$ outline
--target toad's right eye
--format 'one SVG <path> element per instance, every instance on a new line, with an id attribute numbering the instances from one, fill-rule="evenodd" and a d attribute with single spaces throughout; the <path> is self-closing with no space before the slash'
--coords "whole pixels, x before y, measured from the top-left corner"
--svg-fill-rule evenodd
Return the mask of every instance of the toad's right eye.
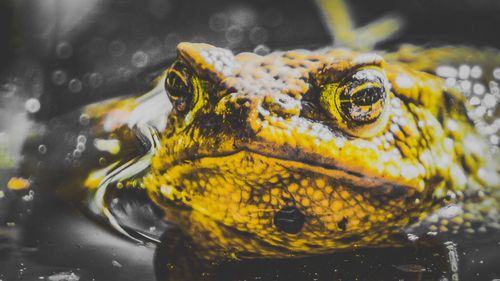
<path id="1" fill-rule="evenodd" d="M 359 69 L 353 74 L 348 76 L 338 83 L 333 83 L 325 85 L 321 93 L 320 100 L 323 106 L 335 121 L 340 128 L 350 135 L 358 137 L 371 137 L 380 133 L 387 123 L 389 107 L 387 103 L 388 87 L 388 82 L 385 74 L 381 68 L 372 66 Z"/>
<path id="2" fill-rule="evenodd" d="M 191 75 L 189 70 L 183 63 L 179 62 L 175 62 L 167 71 L 165 82 L 165 88 L 170 99 L 178 111 L 182 111 L 186 110 L 189 103 L 192 97 Z"/>

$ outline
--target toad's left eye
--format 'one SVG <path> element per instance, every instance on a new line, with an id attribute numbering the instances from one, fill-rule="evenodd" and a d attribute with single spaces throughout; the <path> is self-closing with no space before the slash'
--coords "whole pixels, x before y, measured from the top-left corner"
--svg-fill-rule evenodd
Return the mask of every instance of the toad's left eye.
<path id="1" fill-rule="evenodd" d="M 354 136 L 361 137 L 370 137 L 376 135 L 386 123 L 388 107 L 387 102 L 387 79 L 385 75 L 379 68 L 371 67 L 367 67 L 358 70 L 353 74 L 348 76 L 338 83 L 332 83 L 324 86 L 320 98 L 321 103 L 339 127 L 347 133 Z"/>
<path id="2" fill-rule="evenodd" d="M 192 87 L 190 77 L 191 75 L 189 70 L 183 63 L 176 61 L 167 71 L 165 82 L 165 88 L 170 99 L 174 105 L 174 108 L 179 112 L 183 112 L 188 110 L 193 95 L 192 91 Z"/>

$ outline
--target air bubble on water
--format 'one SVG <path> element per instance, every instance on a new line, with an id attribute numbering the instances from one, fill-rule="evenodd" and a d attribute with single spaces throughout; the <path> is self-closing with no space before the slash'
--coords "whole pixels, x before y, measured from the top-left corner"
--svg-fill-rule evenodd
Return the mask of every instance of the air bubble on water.
<path id="1" fill-rule="evenodd" d="M 13 83 L 8 82 L 1 85 L 1 90 L 5 92 L 12 93 L 17 92 L 19 90 L 19 86 Z"/>
<path id="2" fill-rule="evenodd" d="M 480 83 L 475 83 L 473 86 L 473 90 L 472 90 L 474 94 L 479 95 L 483 95 L 485 93 L 486 89 L 484 85 Z"/>
<path id="3" fill-rule="evenodd" d="M 124 79 L 130 79 L 133 75 L 133 71 L 125 67 L 121 67 L 117 70 L 118 76 L 120 76 Z"/>
<path id="4" fill-rule="evenodd" d="M 497 80 L 500 80 L 500 68 L 496 68 L 492 71 L 494 72 L 492 73 L 494 78 Z"/>
<path id="5" fill-rule="evenodd" d="M 47 147 L 45 145 L 41 144 L 38 146 L 38 152 L 41 154 L 45 154 L 47 151 Z"/>
<path id="6" fill-rule="evenodd" d="M 470 66 L 468 65 L 460 65 L 458 69 L 458 75 L 459 79 L 468 79 L 470 75 Z"/>
<path id="7" fill-rule="evenodd" d="M 26 202 L 32 201 L 34 198 L 34 191 L 32 190 L 30 190 L 27 195 L 22 196 L 22 200 Z"/>
<path id="8" fill-rule="evenodd" d="M 40 102 L 38 99 L 34 98 L 29 98 L 25 103 L 25 109 L 30 113 L 35 113 L 39 111 L 41 107 Z"/>
<path id="9" fill-rule="evenodd" d="M 76 147 L 76 151 L 77 150 L 81 152 L 85 151 L 86 147 L 84 143 L 78 143 Z"/>
<path id="10" fill-rule="evenodd" d="M 65 84 L 67 80 L 67 76 L 66 72 L 65 72 L 61 70 L 57 70 L 53 72 L 51 78 L 52 78 L 52 82 L 56 85 L 61 85 Z"/>
<path id="11" fill-rule="evenodd" d="M 131 61 L 132 65 L 133 65 L 138 68 L 142 68 L 148 65 L 149 61 L 149 55 L 147 54 L 143 51 L 136 51 L 132 56 Z"/>
<path id="12" fill-rule="evenodd" d="M 482 75 L 483 71 L 481 67 L 476 65 L 477 66 L 473 66 L 470 73 L 470 76 L 475 79 L 479 79 Z"/>
<path id="13" fill-rule="evenodd" d="M 90 118 L 87 114 L 81 114 L 79 118 L 79 120 L 80 124 L 85 126 L 89 124 Z"/>
<path id="14" fill-rule="evenodd" d="M 64 59 L 69 58 L 73 53 L 73 49 L 70 43 L 66 42 L 62 42 L 58 44 L 56 48 L 56 54 L 58 58 Z"/>
<path id="15" fill-rule="evenodd" d="M 19 273 L 18 274 L 20 278 L 24 273 L 24 271 L 28 268 L 24 267 L 24 264 L 22 263 L 19 264 L 22 266 L 19 270 Z"/>
<path id="16" fill-rule="evenodd" d="M 244 31 L 241 26 L 237 25 L 231 25 L 226 31 L 225 33 L 225 37 L 228 42 L 232 44 L 236 44 L 240 43 L 243 39 L 244 36 L 243 35 Z"/>
<path id="17" fill-rule="evenodd" d="M 209 25 L 210 29 L 217 32 L 226 30 L 228 26 L 228 20 L 227 16 L 223 13 L 214 13 L 216 14 L 212 14 L 209 19 Z"/>
<path id="18" fill-rule="evenodd" d="M 250 41 L 254 44 L 262 44 L 266 42 L 268 38 L 268 34 L 267 30 L 260 26 L 255 26 L 250 30 L 249 37 Z"/>
<path id="19" fill-rule="evenodd" d="M 451 66 L 449 66 L 443 65 L 445 66 L 440 66 L 436 68 L 436 74 L 439 76 L 447 78 L 456 78 L 458 74 L 458 70 L 455 68 Z"/>
<path id="20" fill-rule="evenodd" d="M 265 45 L 259 45 L 255 47 L 253 51 L 254 53 L 262 56 L 266 55 L 270 53 L 270 48 Z"/>
<path id="21" fill-rule="evenodd" d="M 89 77 L 89 83 L 91 87 L 96 88 L 100 87 L 102 84 L 104 79 L 103 78 L 102 74 L 101 74 L 98 72 L 93 72 L 95 73 L 91 73 Z"/>
<path id="22" fill-rule="evenodd" d="M 107 164 L 107 162 L 105 158 L 104 157 L 100 157 L 99 160 L 99 164 L 103 166 Z"/>
<path id="23" fill-rule="evenodd" d="M 76 149 L 72 152 L 72 156 L 75 158 L 79 158 L 81 155 L 82 153 L 83 152 L 77 149 Z"/>
<path id="24" fill-rule="evenodd" d="M 77 143 L 81 143 L 85 144 L 87 141 L 87 137 L 84 135 L 79 135 L 77 138 Z"/>
<path id="25" fill-rule="evenodd" d="M 108 52 L 109 52 L 111 56 L 118 57 L 123 55 L 126 51 L 126 45 L 120 40 L 112 40 L 108 45 Z"/>
<path id="26" fill-rule="evenodd" d="M 67 165 L 70 165 L 72 163 L 71 154 L 72 153 L 68 153 L 64 159 L 64 163 Z"/>
<path id="27" fill-rule="evenodd" d="M 72 78 L 68 84 L 68 87 L 71 92 L 76 93 L 80 92 L 82 89 L 82 82 L 78 79 L 74 78 L 73 80 Z"/>
<path id="28" fill-rule="evenodd" d="M 166 268 L 169 270 L 173 270 L 175 267 L 175 265 L 171 263 L 167 262 L 166 264 Z"/>

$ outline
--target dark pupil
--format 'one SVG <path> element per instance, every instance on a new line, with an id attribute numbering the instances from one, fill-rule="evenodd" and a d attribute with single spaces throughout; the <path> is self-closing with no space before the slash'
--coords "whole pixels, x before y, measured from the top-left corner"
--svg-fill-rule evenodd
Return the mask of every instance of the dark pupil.
<path id="1" fill-rule="evenodd" d="M 364 106 L 371 105 L 375 103 L 382 98 L 383 93 L 383 89 L 379 87 L 370 87 L 358 91 L 353 94 L 350 99 L 353 104 L 359 106 Z"/>
<path id="2" fill-rule="evenodd" d="M 167 91 L 168 91 L 170 96 L 177 97 L 179 97 L 185 95 L 188 91 L 188 87 L 178 74 L 178 73 L 172 71 L 167 77 L 166 80 Z"/>
<path id="3" fill-rule="evenodd" d="M 368 87 L 357 90 L 356 89 L 343 93 L 340 99 L 340 106 L 343 113 L 348 118 L 357 122 L 367 123 L 372 122 L 378 118 L 384 107 L 385 91 L 384 87 L 370 85 Z"/>

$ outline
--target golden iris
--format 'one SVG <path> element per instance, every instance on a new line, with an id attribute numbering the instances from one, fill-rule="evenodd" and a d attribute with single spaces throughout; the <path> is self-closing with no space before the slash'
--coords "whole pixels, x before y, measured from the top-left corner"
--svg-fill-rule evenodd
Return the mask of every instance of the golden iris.
<path id="1" fill-rule="evenodd" d="M 339 82 L 330 83 L 323 86 L 320 96 L 320 101 L 322 105 L 333 119 L 339 128 L 351 135 L 359 137 L 371 137 L 379 133 L 385 125 L 387 121 L 388 110 L 387 99 L 388 92 L 387 87 L 388 83 L 384 72 L 379 67 L 365 67 L 346 77 Z"/>

